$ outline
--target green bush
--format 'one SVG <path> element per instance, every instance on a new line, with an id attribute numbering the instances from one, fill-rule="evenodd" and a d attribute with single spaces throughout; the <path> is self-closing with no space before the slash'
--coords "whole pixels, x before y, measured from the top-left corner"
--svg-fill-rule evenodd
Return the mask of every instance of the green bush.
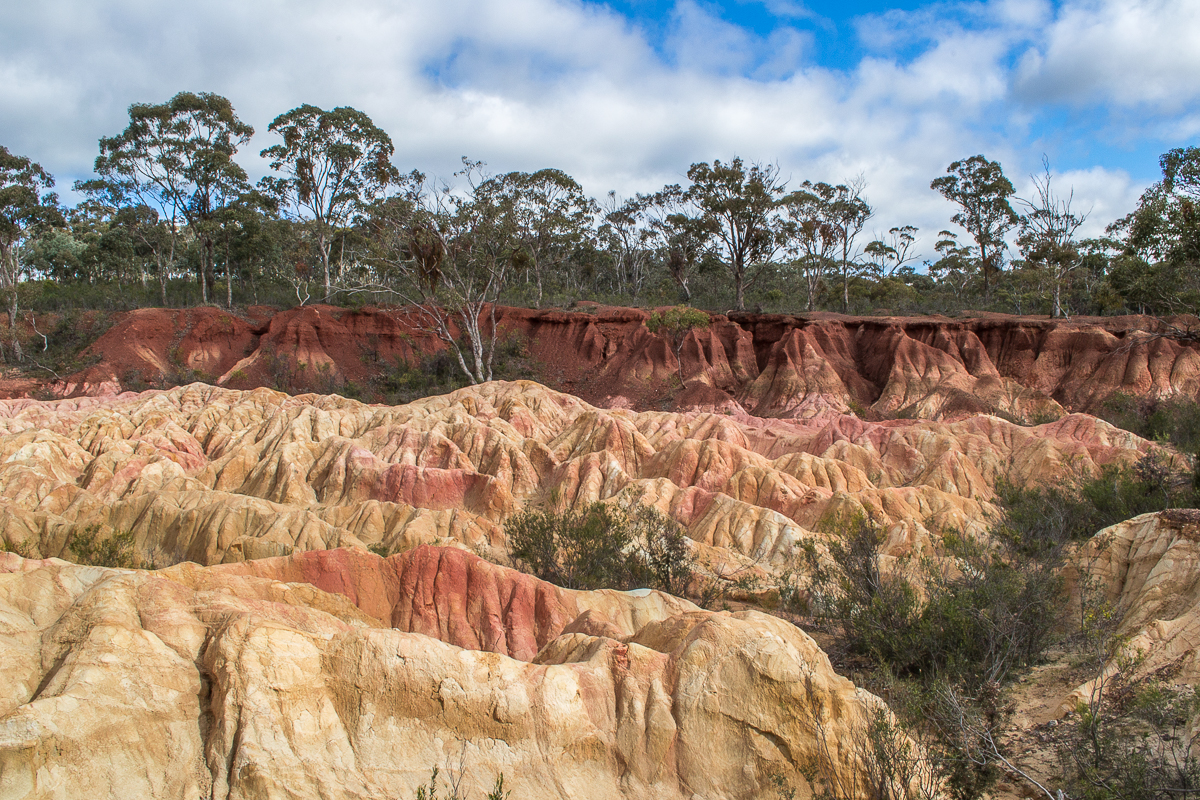
<path id="1" fill-rule="evenodd" d="M 103 540 L 99 538 L 99 525 L 92 525 L 71 535 L 68 541 L 68 548 L 74 556 L 74 561 L 79 564 L 105 567 L 131 569 L 143 569 L 148 567 L 137 550 L 133 531 L 115 532 Z"/>
<path id="2" fill-rule="evenodd" d="M 1176 396 L 1168 398 L 1141 398 L 1122 392 L 1115 392 L 1106 399 L 1099 410 L 1098 416 L 1116 426 L 1153 441 L 1168 442 L 1177 448 L 1180 452 L 1192 454 L 1200 452 L 1200 402 L 1190 398 Z"/>
<path id="3" fill-rule="evenodd" d="M 532 509 L 513 516 L 504 527 L 514 561 L 541 579 L 569 589 L 628 589 L 650 587 L 678 595 L 686 593 L 694 575 L 695 562 L 681 525 L 651 508 L 640 506 L 628 511 L 612 504 L 596 502 L 579 511 L 552 512 Z"/>
<path id="4" fill-rule="evenodd" d="M 974 689 L 989 683 L 1002 682 L 1016 667 L 1033 662 L 1044 648 L 1058 615 L 1060 586 L 1052 565 L 1010 553 L 996 552 L 974 542 L 954 536 L 945 537 L 946 552 L 957 559 L 956 569 L 938 570 L 930 561 L 921 565 L 923 592 L 903 575 L 879 569 L 883 531 L 861 516 L 834 524 L 841 535 L 830 547 L 833 568 L 818 567 L 814 572 L 812 591 L 818 621 L 836 630 L 841 648 L 897 675 L 929 681 L 943 679 Z"/>
<path id="5" fill-rule="evenodd" d="M 1197 491 L 1188 475 L 1172 471 L 1163 455 L 1150 453 L 1131 466 L 1110 465 L 1103 468 L 1098 475 L 1068 477 L 1057 485 L 1020 487 L 1001 480 L 996 485 L 997 500 L 1003 512 L 991 532 L 1009 547 L 1026 557 L 1049 557 L 1058 552 L 1064 544 L 1089 538 L 1101 529 L 1145 513 L 1197 505 Z"/>

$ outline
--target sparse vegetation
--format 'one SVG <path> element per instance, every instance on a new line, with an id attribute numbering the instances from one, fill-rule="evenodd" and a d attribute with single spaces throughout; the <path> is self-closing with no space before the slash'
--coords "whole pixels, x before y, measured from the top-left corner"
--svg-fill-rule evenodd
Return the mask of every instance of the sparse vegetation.
<path id="1" fill-rule="evenodd" d="M 8 539 L 0 537 L 0 552 L 7 553 L 13 553 L 27 559 L 37 558 L 38 557 L 33 547 L 25 540 L 10 542 Z"/>
<path id="2" fill-rule="evenodd" d="M 1098 415 L 1112 424 L 1152 441 L 1172 444 L 1180 453 L 1191 454 L 1200 453 L 1200 403 L 1192 398 L 1178 395 L 1167 398 L 1140 398 L 1124 392 L 1115 392 L 1106 399 L 1101 406 Z"/>
<path id="3" fill-rule="evenodd" d="M 92 525 L 72 534 L 68 540 L 68 547 L 76 563 L 95 566 L 128 569 L 145 569 L 150 567 L 139 554 L 133 531 L 120 531 L 101 538 L 99 525 Z"/>
<path id="4" fill-rule="evenodd" d="M 518 514 L 506 523 L 505 531 L 513 558 L 528 571 L 542 579 L 566 588 L 577 589 L 615 588 L 619 589 L 654 588 L 682 596 L 690 585 L 696 566 L 687 538 L 679 524 L 652 508 L 641 506 L 626 510 L 614 504 L 596 502 L 579 511 L 555 512 L 533 509 Z"/>

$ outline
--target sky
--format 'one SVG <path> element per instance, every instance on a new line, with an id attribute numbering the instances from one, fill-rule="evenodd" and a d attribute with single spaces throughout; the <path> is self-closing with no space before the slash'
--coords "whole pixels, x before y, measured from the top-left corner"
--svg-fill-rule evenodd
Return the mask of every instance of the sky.
<path id="1" fill-rule="evenodd" d="M 268 171 L 258 152 L 276 141 L 266 128 L 275 116 L 303 103 L 359 108 L 393 137 L 397 167 L 450 179 L 462 156 L 484 161 L 493 173 L 554 167 L 573 175 L 593 197 L 630 195 L 685 181 L 689 164 L 715 159 L 775 163 L 789 182 L 866 180 L 865 196 L 876 210 L 869 233 L 907 224 L 920 226 L 925 255 L 955 209 L 928 186 L 951 162 L 979 153 L 1001 163 L 1021 195 L 1032 194 L 1031 176 L 1049 162 L 1057 191 L 1073 193 L 1073 209 L 1089 215 L 1084 234 L 1093 235 L 1134 208 L 1142 191 L 1159 177 L 1158 157 L 1168 149 L 1200 144 L 1200 7 L 1198 0 L 990 0 L 963 2 L 793 0 L 315 0 L 30 0 L 9 4 L 0 33 L 0 144 L 37 161 L 56 176 L 64 201 L 73 201 L 72 181 L 90 176 L 99 138 L 121 132 L 132 102 L 164 102 L 180 90 L 224 94 L 258 133 L 238 158 L 255 179 Z"/>

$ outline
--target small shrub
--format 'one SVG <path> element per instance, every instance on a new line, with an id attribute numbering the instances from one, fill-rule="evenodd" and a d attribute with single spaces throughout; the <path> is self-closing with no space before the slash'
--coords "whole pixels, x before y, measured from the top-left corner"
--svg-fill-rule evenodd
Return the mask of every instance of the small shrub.
<path id="1" fill-rule="evenodd" d="M 1149 453 L 1132 466 L 1107 465 L 1095 476 L 1076 475 L 1051 486 L 1019 487 L 1005 481 L 999 481 L 996 486 L 997 498 L 1004 511 L 991 532 L 1023 556 L 1043 558 L 1057 553 L 1065 544 L 1089 538 L 1101 529 L 1141 514 L 1173 508 L 1194 506 L 1198 500 L 1193 476 L 1174 472 L 1161 454 Z"/>
<path id="2" fill-rule="evenodd" d="M 0 552 L 13 553 L 25 559 L 32 559 L 38 557 L 34 549 L 28 541 L 24 540 L 15 542 L 11 542 L 6 539 L 0 538 Z"/>
<path id="3" fill-rule="evenodd" d="M 504 525 L 512 557 L 528 571 L 544 580 L 570 589 L 594 589 L 605 588 L 628 589 L 650 587 L 678 595 L 685 594 L 695 574 L 695 562 L 681 525 L 651 508 L 639 506 L 627 511 L 615 505 L 596 502 L 579 511 L 553 512 L 531 509 L 514 516 Z"/>
<path id="4" fill-rule="evenodd" d="M 1170 443 L 1181 452 L 1191 454 L 1200 452 L 1200 403 L 1191 398 L 1177 396 L 1168 398 L 1141 398 L 1122 392 L 1115 392 L 1103 402 L 1098 412 L 1099 416 L 1114 425 L 1149 440 Z"/>
<path id="5" fill-rule="evenodd" d="M 835 524 L 842 536 L 829 547 L 834 568 L 816 567 L 811 590 L 816 619 L 839 632 L 839 643 L 846 650 L 900 676 L 952 680 L 973 689 L 985 684 L 1003 681 L 1014 668 L 1037 659 L 1044 647 L 1057 616 L 1060 586 L 1050 564 L 992 551 L 966 539 L 948 535 L 945 543 L 948 554 L 957 558 L 958 569 L 944 572 L 928 562 L 922 565 L 924 596 L 911 581 L 899 573 L 886 574 L 879 568 L 883 533 L 862 515 Z"/>
<path id="6" fill-rule="evenodd" d="M 147 568 L 136 547 L 133 531 L 115 532 L 105 539 L 99 539 L 99 525 L 92 525 L 71 535 L 68 541 L 68 548 L 75 557 L 74 561 L 79 564 L 114 568 L 135 569 Z"/>

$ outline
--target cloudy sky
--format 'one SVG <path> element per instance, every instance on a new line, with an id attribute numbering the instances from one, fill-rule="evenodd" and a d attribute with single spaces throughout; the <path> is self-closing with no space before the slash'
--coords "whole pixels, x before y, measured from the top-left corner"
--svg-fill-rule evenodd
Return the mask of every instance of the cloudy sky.
<path id="1" fill-rule="evenodd" d="M 8 5 L 0 32 L 0 144 L 35 159 L 57 176 L 61 190 L 90 173 L 98 138 L 124 129 L 129 103 L 164 101 L 180 90 L 223 93 L 259 132 L 240 160 L 256 178 L 266 171 L 256 152 L 274 142 L 265 128 L 276 115 L 300 104 L 351 105 L 368 113 L 395 140 L 397 166 L 449 177 L 462 155 L 485 161 L 494 172 L 555 166 L 575 176 L 593 196 L 651 190 L 683 179 L 689 163 L 717 158 L 777 162 L 793 185 L 807 179 L 840 182 L 862 174 L 877 214 L 869 229 L 916 223 L 930 237 L 947 224 L 952 209 L 927 186 L 951 161 L 979 153 L 1000 161 L 1020 190 L 1047 157 L 1060 189 L 1074 188 L 1076 209 L 1090 212 L 1090 233 L 1131 210 L 1142 189 L 1158 177 L 1157 157 L 1167 148 L 1200 144 L 1200 3 L 1195 0 L 997 0 L 958 2 L 822 0 L 228 0 L 28 0 Z"/>

